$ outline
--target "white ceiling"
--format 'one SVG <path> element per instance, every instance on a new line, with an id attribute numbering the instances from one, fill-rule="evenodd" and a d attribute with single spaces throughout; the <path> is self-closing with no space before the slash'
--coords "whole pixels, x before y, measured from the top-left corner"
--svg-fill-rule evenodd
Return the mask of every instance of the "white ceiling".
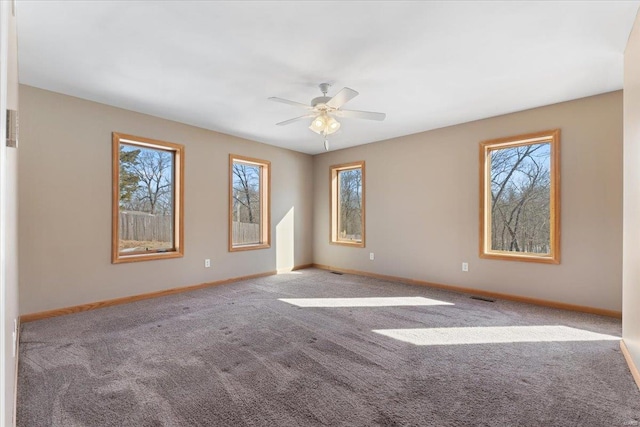
<path id="1" fill-rule="evenodd" d="M 368 2 L 262 1 L 258 2 L 148 1 L 17 1 L 19 76 L 21 83 L 311 154 L 323 152 L 322 138 L 309 130 L 307 121 L 275 127 L 275 123 L 304 114 L 304 110 L 266 100 L 272 95 L 305 103 L 321 94 L 316 85 L 325 81 L 333 84 L 329 96 L 346 86 L 361 93 L 343 108 L 388 113 L 384 122 L 340 118 L 343 128 L 329 139 L 333 150 L 601 93 L 622 88 L 623 53 L 640 1 L 494 2 Z"/>

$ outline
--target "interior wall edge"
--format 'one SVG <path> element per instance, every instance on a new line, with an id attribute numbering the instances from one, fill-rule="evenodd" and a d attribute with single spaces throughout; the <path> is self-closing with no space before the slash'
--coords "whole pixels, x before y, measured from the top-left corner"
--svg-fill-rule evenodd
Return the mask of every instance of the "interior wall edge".
<path id="1" fill-rule="evenodd" d="M 635 18 L 635 22 L 630 34 L 624 54 L 624 109 L 623 113 L 624 127 L 624 162 L 623 167 L 624 179 L 623 184 L 624 194 L 623 227 L 622 298 L 623 302 L 622 337 L 624 344 L 625 356 L 630 367 L 634 366 L 636 375 L 640 366 L 640 312 L 637 308 L 640 304 L 640 250 L 637 243 L 637 237 L 640 230 L 640 196 L 638 191 L 640 178 L 640 10 Z"/>
<path id="2" fill-rule="evenodd" d="M 636 366 L 630 353 L 623 339 L 620 342 L 621 351 L 626 361 L 632 375 L 639 389 L 640 389 L 640 372 Z"/>
<path id="3" fill-rule="evenodd" d="M 396 276 L 385 275 L 363 271 L 347 269 L 319 264 L 314 264 L 313 266 L 320 269 L 386 280 L 395 281 L 407 284 L 429 287 L 439 289 L 456 292 L 490 297 L 552 308 L 598 315 L 622 319 L 622 313 L 618 311 L 571 304 L 516 295 L 493 292 L 479 289 L 462 287 L 453 285 L 443 284 Z"/>
<path id="4" fill-rule="evenodd" d="M 17 409 L 18 401 L 18 369 L 19 365 L 20 345 L 20 339 L 21 321 L 19 315 L 17 318 L 16 345 L 15 365 L 14 369 L 16 374 L 14 378 L 14 382 L 13 409 L 12 407 L 14 426 L 16 422 Z"/>

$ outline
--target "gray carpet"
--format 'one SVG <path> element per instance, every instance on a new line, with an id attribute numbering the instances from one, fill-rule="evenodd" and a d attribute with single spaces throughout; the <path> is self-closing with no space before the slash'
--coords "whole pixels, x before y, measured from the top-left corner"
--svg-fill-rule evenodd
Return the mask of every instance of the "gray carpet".
<path id="1" fill-rule="evenodd" d="M 621 336 L 620 320 L 502 301 L 487 302 L 471 299 L 466 295 L 350 275 L 338 275 L 311 269 L 295 272 L 24 324 L 21 332 L 17 426 L 79 426 L 457 426 L 640 426 L 640 395 L 621 354 L 618 340 L 482 343 L 484 327 L 558 325 L 564 330 Z M 300 307 L 277 299 L 319 297 L 425 297 L 454 305 L 351 307 Z M 417 345 L 372 331 L 384 329 L 447 328 L 472 327 L 479 344 Z"/>

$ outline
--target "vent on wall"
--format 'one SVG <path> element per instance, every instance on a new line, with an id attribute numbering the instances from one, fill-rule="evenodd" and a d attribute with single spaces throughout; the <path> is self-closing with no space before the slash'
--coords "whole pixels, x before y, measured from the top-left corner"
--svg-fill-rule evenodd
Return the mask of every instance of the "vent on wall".
<path id="1" fill-rule="evenodd" d="M 6 121 L 7 125 L 6 132 L 6 146 L 9 147 L 13 147 L 13 148 L 17 147 L 18 130 L 17 115 L 17 111 L 13 110 L 7 110 L 7 114 Z"/>

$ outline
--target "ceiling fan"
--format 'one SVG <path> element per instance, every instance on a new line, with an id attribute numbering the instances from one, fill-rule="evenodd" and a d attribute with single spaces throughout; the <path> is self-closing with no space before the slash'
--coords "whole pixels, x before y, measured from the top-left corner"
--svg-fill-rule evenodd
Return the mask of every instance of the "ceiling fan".
<path id="1" fill-rule="evenodd" d="M 332 97 L 327 96 L 328 89 L 331 85 L 328 83 L 321 83 L 319 87 L 323 95 L 312 99 L 310 105 L 305 104 L 277 97 L 271 97 L 267 99 L 295 106 L 307 110 L 307 114 L 281 122 L 276 125 L 283 126 L 303 119 L 313 118 L 309 127 L 310 130 L 324 137 L 324 142 L 325 150 L 329 151 L 329 148 L 327 136 L 332 134 L 339 130 L 341 125 L 335 117 L 353 118 L 382 121 L 387 117 L 385 113 L 350 110 L 342 110 L 342 106 L 359 94 L 358 92 L 352 89 L 345 87 Z"/>

